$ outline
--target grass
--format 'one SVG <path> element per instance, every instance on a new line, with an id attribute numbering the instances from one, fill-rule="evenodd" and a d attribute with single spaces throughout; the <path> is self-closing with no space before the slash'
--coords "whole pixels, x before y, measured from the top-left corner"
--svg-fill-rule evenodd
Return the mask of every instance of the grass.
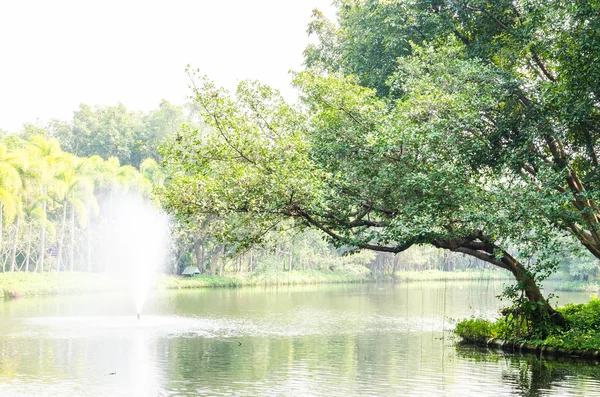
<path id="1" fill-rule="evenodd" d="M 71 294 L 101 291 L 124 290 L 129 289 L 128 275 L 109 273 L 50 272 L 46 273 L 0 273 L 0 298 L 10 298 L 40 295 Z M 304 271 L 255 273 L 249 274 L 233 274 L 223 277 L 215 275 L 202 275 L 191 278 L 186 278 L 169 275 L 161 275 L 156 278 L 156 289 L 183 289 L 233 287 L 268 285 L 290 285 L 340 283 L 353 283 L 365 281 L 370 281 L 364 274 L 311 270 Z"/>
<path id="2" fill-rule="evenodd" d="M 216 287 L 236 287 L 249 286 L 272 285 L 293 285 L 314 284 L 337 283 L 354 283 L 364 281 L 368 281 L 365 276 L 346 273 L 315 270 L 297 270 L 299 271 L 285 272 L 277 271 L 261 273 L 243 274 L 233 274 L 227 277 L 204 275 L 191 278 L 183 278 L 171 276 L 160 276 L 158 284 L 160 288 L 171 289 L 182 289 Z"/>
<path id="3" fill-rule="evenodd" d="M 582 292 L 596 292 L 600 291 L 600 282 L 573 281 L 566 281 L 559 284 L 556 289 L 559 291 Z"/>
<path id="4" fill-rule="evenodd" d="M 354 269 L 345 271 L 312 270 L 274 271 L 257 272 L 249 274 L 241 274 L 235 273 L 224 276 L 201 275 L 193 278 L 185 278 L 169 275 L 160 275 L 156 281 L 156 288 L 161 289 L 183 289 L 233 287 L 271 285 L 292 285 L 315 284 L 371 282 L 457 280 L 473 280 L 506 278 L 505 273 L 492 271 L 446 272 L 436 270 L 422 271 L 404 271 L 396 272 L 394 278 L 389 275 L 374 275 Z M 109 273 L 52 272 L 44 273 L 0 273 L 0 298 L 6 298 L 41 295 L 70 294 L 101 291 L 124 290 L 129 289 L 128 275 Z"/>
<path id="5" fill-rule="evenodd" d="M 496 338 L 523 343 L 528 343 L 537 347 L 543 346 L 558 349 L 564 349 L 570 351 L 582 350 L 587 351 L 595 351 L 600 350 L 600 300 L 594 295 L 590 302 L 583 304 L 569 304 L 557 310 L 563 314 L 569 325 L 564 328 L 553 326 L 546 327 L 543 337 L 539 335 L 539 328 L 529 330 L 523 326 L 513 326 L 518 320 L 514 321 L 510 318 L 502 318 L 494 322 L 473 318 L 464 320 L 458 323 L 454 332 L 468 342 L 484 343 L 492 338 Z"/>
<path id="6" fill-rule="evenodd" d="M 229 277 L 225 277 L 208 275 L 202 275 L 195 277 L 177 277 L 169 275 L 160 275 L 157 280 L 157 287 L 160 289 L 183 289 L 206 288 L 229 287 L 238 287 L 242 285 L 237 280 Z"/>
<path id="7" fill-rule="evenodd" d="M 490 270 L 456 271 L 448 272 L 437 270 L 425 270 L 423 271 L 397 271 L 393 274 L 396 281 L 430 281 L 453 280 L 471 280 L 494 279 L 502 280 L 511 278 L 506 271 Z"/>
<path id="8" fill-rule="evenodd" d="M 8 298 L 38 295 L 69 294 L 93 291 L 100 291 L 126 289 L 126 280 L 121 276 L 105 273 L 80 273 L 76 272 L 70 273 L 63 272 L 31 273 L 16 272 L 14 273 L 0 273 L 0 297 Z"/>

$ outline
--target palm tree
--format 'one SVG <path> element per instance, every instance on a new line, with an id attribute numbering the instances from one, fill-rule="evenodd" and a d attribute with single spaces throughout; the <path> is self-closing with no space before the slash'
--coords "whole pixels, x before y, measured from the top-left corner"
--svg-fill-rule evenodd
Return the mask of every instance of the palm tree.
<path id="1" fill-rule="evenodd" d="M 29 147 L 33 156 L 39 159 L 38 164 L 41 177 L 41 191 L 42 209 L 45 217 L 47 217 L 47 202 L 50 200 L 48 196 L 48 187 L 52 184 L 54 175 L 57 170 L 57 165 L 65 155 L 60 148 L 59 142 L 55 139 L 49 140 L 42 136 L 35 136 L 30 139 Z M 39 265 L 38 269 L 39 273 L 44 271 L 44 264 L 46 245 L 46 222 L 43 222 L 41 228 Z"/>
<path id="2" fill-rule="evenodd" d="M 30 268 L 31 256 L 32 258 L 31 252 L 32 244 L 34 235 L 33 230 L 34 225 L 38 224 L 38 226 L 42 222 L 46 221 L 40 202 L 34 201 L 32 203 L 24 205 L 23 211 L 25 220 L 28 220 L 28 231 L 26 239 L 27 243 L 27 248 L 26 248 L 24 265 L 25 269 L 25 272 L 29 272 Z"/>
<path id="3" fill-rule="evenodd" d="M 3 230 L 4 224 L 11 225 L 15 219 L 19 210 L 19 196 L 22 186 L 22 182 L 18 171 L 15 165 L 16 157 L 9 153 L 6 145 L 0 143 L 0 250 L 3 242 Z M 3 261 L 3 273 L 5 270 L 5 261 Z"/>
<path id="4" fill-rule="evenodd" d="M 145 179 L 150 182 L 150 186 L 159 187 L 163 187 L 165 182 L 166 176 L 158 164 L 155 160 L 151 158 L 147 158 L 141 163 L 140 168 L 140 172 Z"/>
<path id="5" fill-rule="evenodd" d="M 92 208 L 97 208 L 97 203 L 94 194 L 94 188 L 93 177 L 90 171 L 90 164 L 85 160 L 79 159 L 75 164 L 73 171 L 73 177 L 68 196 L 68 200 L 71 205 L 71 229 L 69 251 L 69 268 L 72 273 L 74 262 L 75 228 L 75 214 L 77 214 L 81 229 L 88 225 L 88 272 L 90 269 L 89 243 L 91 226 L 89 226 L 90 218 L 90 212 Z"/>

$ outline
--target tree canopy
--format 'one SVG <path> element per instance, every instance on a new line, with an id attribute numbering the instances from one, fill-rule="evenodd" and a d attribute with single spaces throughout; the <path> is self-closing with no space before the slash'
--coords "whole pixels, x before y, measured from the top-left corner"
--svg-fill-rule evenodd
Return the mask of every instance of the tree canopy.
<path id="1" fill-rule="evenodd" d="M 414 244 L 429 244 L 470 255 L 511 271 L 529 300 L 551 310 L 539 292 L 536 281 L 551 270 L 568 232 L 595 256 L 600 258 L 598 195 L 598 143 L 600 102 L 598 4 L 592 1 L 467 1 L 339 0 L 337 23 L 326 20 L 316 11 L 308 32 L 317 34 L 318 42 L 306 50 L 307 69 L 294 77 L 302 96 L 302 106 L 287 105 L 275 91 L 257 83 L 241 83 L 234 98 L 204 78 L 195 85 L 195 96 L 211 129 L 200 133 L 188 128 L 166 146 L 165 157 L 170 183 L 164 192 L 166 206 L 182 218 L 200 213 L 236 216 L 275 228 L 286 216 L 325 232 L 336 245 L 399 253 Z"/>
<path id="2" fill-rule="evenodd" d="M 78 156 L 89 157 L 96 155 L 106 160 L 111 157 L 118 157 L 120 165 L 131 165 L 139 169 L 141 162 L 148 158 L 159 161 L 158 150 L 159 143 L 166 137 L 178 130 L 183 122 L 194 126 L 194 109 L 190 107 L 176 106 L 163 99 L 157 109 L 146 112 L 129 111 L 122 103 L 114 106 L 92 106 L 85 104 L 80 104 L 79 108 L 73 112 L 73 117 L 70 121 L 53 120 L 45 125 L 26 124 L 20 135 L 26 139 L 40 135 L 50 138 L 55 138 L 59 140 L 64 150 Z"/>

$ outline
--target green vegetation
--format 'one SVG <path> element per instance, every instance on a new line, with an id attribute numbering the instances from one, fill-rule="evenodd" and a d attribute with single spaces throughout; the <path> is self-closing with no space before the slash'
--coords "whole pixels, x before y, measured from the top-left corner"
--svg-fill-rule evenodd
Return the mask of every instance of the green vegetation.
<path id="1" fill-rule="evenodd" d="M 201 275 L 189 278 L 170 275 L 159 275 L 156 281 L 156 289 L 183 289 L 277 285 L 292 285 L 315 284 L 373 282 L 398 282 L 446 280 L 469 280 L 500 279 L 507 278 L 505 274 L 499 272 L 478 270 L 461 272 L 443 272 L 435 270 L 396 272 L 394 278 L 390 275 L 374 275 L 365 268 L 359 269 L 355 268 L 335 271 L 314 269 L 286 271 L 278 270 L 266 270 L 249 273 L 227 273 L 223 276 L 215 275 Z M 130 283 L 125 275 L 116 273 L 56 272 L 34 273 L 14 272 L 16 273 L 0 273 L 0 298 L 13 298 L 40 295 L 61 295 L 91 292 L 98 292 L 130 289 Z"/>
<path id="2" fill-rule="evenodd" d="M 54 138 L 59 140 L 63 149 L 78 156 L 83 157 L 101 156 L 104 160 L 115 156 L 121 165 L 131 165 L 139 169 L 143 161 L 148 158 L 158 161 L 158 145 L 161 140 L 179 130 L 182 124 L 194 125 L 197 116 L 194 106 L 176 106 L 163 99 L 157 109 L 145 113 L 129 111 L 122 103 L 114 106 L 91 106 L 83 103 L 73 113 L 73 117 L 70 121 L 54 120 L 47 123 L 26 124 L 19 135 L 25 139 L 29 139 L 34 136 L 41 135 L 48 139 Z"/>
<path id="3" fill-rule="evenodd" d="M 23 133 L 28 143 L 6 136 L 0 196 L 2 271 L 28 270 L 33 260 L 37 271 L 68 268 L 93 270 L 91 247 L 78 234 L 94 241 L 94 230 L 111 230 L 111 211 L 100 211 L 97 223 L 92 219 L 97 198 L 134 185 L 140 174 L 126 163 L 138 166 L 148 185 L 152 180 L 156 199 L 175 218 L 171 273 L 193 264 L 204 274 L 251 273 L 258 281 L 282 270 L 349 274 L 348 269 L 368 267 L 374 277 L 402 276 L 401 270 L 452 270 L 476 267 L 506 269 L 516 282 L 503 293 L 528 328 L 542 330 L 554 326 L 566 326 L 565 311 L 555 311 L 541 292 L 540 283 L 563 266 L 573 280 L 595 282 L 600 254 L 600 38 L 599 3 L 595 1 L 462 1 L 337 0 L 337 21 L 329 21 L 316 11 L 308 29 L 317 39 L 305 52 L 306 69 L 293 75 L 302 103 L 288 104 L 277 91 L 257 82 L 241 82 L 234 95 L 189 69 L 194 99 L 187 112 L 164 101 L 158 110 L 145 115 L 128 112 L 124 106 L 94 108 L 82 105 L 70 123 L 52 123 L 45 132 L 29 125 Z M 410 248 L 446 250 L 443 261 L 400 261 Z M 59 137 L 65 147 L 79 155 L 110 157 L 83 159 L 63 154 L 55 141 L 42 139 L 38 134 Z M 58 258 L 46 260 L 48 248 L 56 248 Z M 141 161 L 146 156 L 161 160 L 161 169 L 151 160 Z M 378 255 L 357 253 L 362 250 L 378 251 Z M 114 256 L 103 261 L 118 266 Z M 579 260 L 561 260 L 577 253 Z M 166 138 L 159 151 L 155 141 Z"/>
<path id="4" fill-rule="evenodd" d="M 65 273 L 61 272 L 31 273 L 16 272 L 0 274 L 0 297 L 9 298 L 39 295 L 71 294 L 89 292 L 98 292 L 116 290 L 126 290 L 130 288 L 130 283 L 125 275 L 112 273 L 85 273 L 81 272 Z M 156 282 L 156 287 L 160 289 L 183 289 L 250 286 L 273 285 L 291 285 L 337 283 L 350 283 L 366 281 L 374 281 L 365 274 L 311 270 L 299 270 L 290 272 L 274 271 L 246 274 L 228 274 L 224 276 L 214 275 L 202 275 L 191 278 L 166 275 L 159 276 Z"/>
<path id="5" fill-rule="evenodd" d="M 337 272 L 314 270 L 298 270 L 290 272 L 277 271 L 273 272 L 256 273 L 245 275 L 232 274 L 226 277 L 203 275 L 191 278 L 183 278 L 167 276 L 160 279 L 158 286 L 169 289 L 185 289 L 211 287 L 234 287 L 251 286 L 274 285 L 291 285 L 314 284 L 339 283 L 352 283 L 371 280 L 366 275 Z"/>
<path id="6" fill-rule="evenodd" d="M 466 341 L 483 344 L 492 338 L 497 338 L 516 343 L 526 343 L 535 347 L 558 348 L 567 350 L 571 352 L 577 350 L 593 351 L 600 350 L 600 300 L 595 295 L 591 301 L 585 304 L 570 304 L 558 309 L 568 323 L 568 327 L 549 326 L 539 327 L 520 314 L 510 313 L 505 317 L 493 322 L 482 319 L 471 318 L 459 322 L 455 329 L 455 333 Z"/>
<path id="7" fill-rule="evenodd" d="M 275 90 L 256 82 L 242 82 L 234 95 L 192 72 L 195 99 L 208 129 L 185 128 L 163 146 L 163 162 L 170 182 L 159 192 L 164 207 L 180 221 L 198 225 L 215 218 L 226 226 L 220 238 L 242 246 L 260 243 L 265 230 L 282 230 L 291 227 L 320 229 L 337 248 L 349 250 L 367 249 L 396 254 L 416 245 L 427 245 L 467 255 L 511 272 L 517 284 L 504 294 L 517 306 L 528 305 L 537 312 L 530 320 L 564 324 L 563 316 L 549 305 L 538 285 L 558 268 L 560 258 L 579 248 L 600 259 L 600 168 L 598 162 L 600 135 L 600 43 L 597 1 L 580 0 L 566 3 L 561 1 L 382 1 L 338 0 L 337 22 L 329 21 L 316 11 L 309 30 L 318 40 L 305 51 L 307 69 L 295 75 L 294 83 L 301 93 L 302 105 L 288 104 Z"/>
<path id="8" fill-rule="evenodd" d="M 484 343 L 491 338 L 496 337 L 495 327 L 493 322 L 484 319 L 474 318 L 463 320 L 456 325 L 454 332 L 465 340 L 477 343 Z"/>
<path id="9" fill-rule="evenodd" d="M 110 273 L 51 272 L 39 273 L 32 273 L 16 272 L 14 273 L 0 273 L 0 298 L 9 298 L 42 295 L 69 294 L 87 292 L 94 292 L 114 290 L 128 289 L 127 280 Z"/>
<path id="10" fill-rule="evenodd" d="M 477 280 L 488 279 L 507 280 L 510 278 L 508 273 L 495 270 L 484 270 L 462 271 L 454 271 L 448 272 L 437 270 L 424 270 L 422 271 L 395 271 L 392 278 L 397 281 L 423 281 L 446 280 Z"/>
<path id="11" fill-rule="evenodd" d="M 143 162 L 142 173 L 131 166 L 121 166 L 117 158 L 111 157 L 105 160 L 98 156 L 78 157 L 62 150 L 57 139 L 47 139 L 41 135 L 36 135 L 27 140 L 14 136 L 6 136 L 0 139 L 0 271 L 5 272 L 42 272 L 52 270 L 97 270 L 101 268 L 99 253 L 92 250 L 99 245 L 95 243 L 111 236 L 112 212 L 112 200 L 120 194 L 133 191 L 149 197 L 154 181 L 152 177 L 159 173 L 156 162 L 150 158 Z"/>
<path id="12" fill-rule="evenodd" d="M 203 288 L 226 287 L 237 287 L 242 286 L 241 279 L 230 277 L 224 277 L 216 275 L 202 275 L 194 277 L 186 278 L 170 276 L 164 276 L 160 277 L 157 281 L 157 285 L 159 288 L 170 289 L 186 289 Z"/>
<path id="13" fill-rule="evenodd" d="M 587 292 L 600 292 L 600 282 L 571 281 L 566 281 L 561 283 L 555 288 L 559 291 Z"/>

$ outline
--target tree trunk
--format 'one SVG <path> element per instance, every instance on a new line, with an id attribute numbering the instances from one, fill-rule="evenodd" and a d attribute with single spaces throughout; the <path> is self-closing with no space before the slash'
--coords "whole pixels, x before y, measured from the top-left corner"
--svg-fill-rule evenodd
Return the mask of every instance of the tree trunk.
<path id="1" fill-rule="evenodd" d="M 31 243 L 33 231 L 32 232 L 33 227 L 33 223 L 31 222 L 29 227 L 28 240 L 26 256 L 25 263 L 25 272 L 29 272 L 29 267 L 31 248 Z"/>
<path id="2" fill-rule="evenodd" d="M 395 282 L 396 280 L 396 276 L 395 274 L 398 263 L 398 256 L 397 253 L 394 257 L 393 261 L 392 272 L 392 278 Z"/>
<path id="3" fill-rule="evenodd" d="M 66 223 L 66 221 L 67 201 L 65 200 L 63 204 L 63 212 L 61 224 L 61 229 L 60 236 L 58 241 L 57 258 L 57 263 L 60 270 L 62 260 L 62 256 L 64 243 L 64 238 Z"/>
<path id="4" fill-rule="evenodd" d="M 113 193 L 112 188 L 109 193 L 108 214 L 108 232 L 109 236 L 113 236 L 112 224 L 113 212 Z M 109 265 L 113 257 L 112 253 L 106 254 L 108 253 L 104 253 L 104 270 L 109 269 Z"/>
<path id="5" fill-rule="evenodd" d="M 16 264 L 16 255 L 17 251 L 18 239 L 20 222 L 20 218 L 21 217 L 17 216 L 15 222 L 15 234 L 14 239 L 11 256 L 11 260 L 10 271 L 14 272 Z"/>
<path id="6" fill-rule="evenodd" d="M 249 267 L 249 272 L 252 273 L 253 271 L 253 262 L 254 256 L 253 249 L 250 250 Z"/>
<path id="7" fill-rule="evenodd" d="M 71 229 L 70 233 L 69 256 L 69 268 L 70 272 L 73 272 L 74 266 L 74 247 L 75 225 L 75 208 L 73 204 L 71 206 Z"/>
<path id="8" fill-rule="evenodd" d="M 547 301 L 543 296 L 535 280 L 527 270 L 523 267 L 521 263 L 506 253 L 503 262 L 511 264 L 509 269 L 519 284 L 529 301 L 537 303 L 541 303 L 542 307 L 550 316 L 555 318 L 560 317 L 559 321 L 562 323 L 565 321 L 561 313 L 557 312 Z"/>
<path id="9" fill-rule="evenodd" d="M 3 206 L 4 205 L 0 204 L 0 253 L 2 252 L 3 238 Z M 5 263 L 3 260 L 3 267 L 2 271 L 5 272 Z"/>
<path id="10" fill-rule="evenodd" d="M 46 196 L 47 192 L 45 184 L 42 190 L 43 201 L 42 202 L 42 206 L 43 216 L 41 232 L 40 250 L 39 265 L 39 271 L 41 274 L 44 270 L 45 249 L 45 236 L 46 232 L 45 228 L 46 214 Z"/>
<path id="11" fill-rule="evenodd" d="M 202 241 L 201 250 L 201 263 L 202 269 L 199 269 L 202 274 L 203 274 L 206 272 L 205 263 L 205 241 Z"/>
<path id="12" fill-rule="evenodd" d="M 196 260 L 196 266 L 200 273 L 203 273 L 203 244 L 202 244 L 200 239 L 196 239 L 194 243 L 194 249 Z"/>
<path id="13" fill-rule="evenodd" d="M 220 257 L 220 253 L 222 248 L 222 246 L 217 246 L 215 249 L 211 258 L 211 263 L 210 274 L 215 276 L 216 272 L 216 268 Z"/>
<path id="14" fill-rule="evenodd" d="M 91 212 L 89 201 L 86 205 L 87 209 L 87 214 L 88 218 L 87 225 L 87 252 L 86 250 L 87 256 L 87 271 L 91 273 L 91 235 L 92 231 Z"/>
<path id="15" fill-rule="evenodd" d="M 501 268 L 508 270 L 512 273 L 524 294 L 530 302 L 534 302 L 539 305 L 538 320 L 543 319 L 547 316 L 552 323 L 563 326 L 567 323 L 564 317 L 551 306 L 543 296 L 532 274 L 516 259 L 507 252 L 494 244 L 490 238 L 481 235 L 472 240 L 456 241 L 436 241 L 432 244 L 439 248 L 444 248 L 469 255 Z M 497 255 L 502 252 L 501 258 Z"/>

